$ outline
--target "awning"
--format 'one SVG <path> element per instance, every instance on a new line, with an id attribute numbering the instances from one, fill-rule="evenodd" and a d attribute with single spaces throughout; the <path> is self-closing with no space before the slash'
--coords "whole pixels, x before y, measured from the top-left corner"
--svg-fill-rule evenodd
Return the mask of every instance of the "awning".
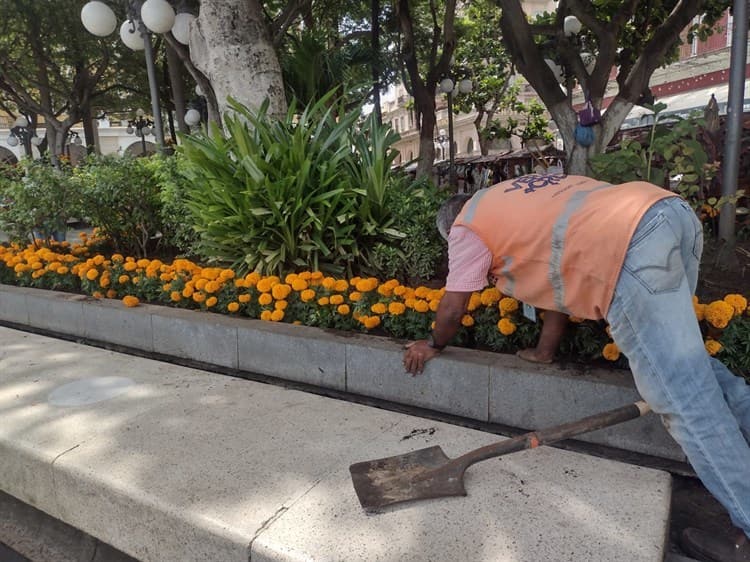
<path id="1" fill-rule="evenodd" d="M 681 117 L 687 117 L 694 111 L 703 111 L 709 101 L 712 94 L 716 97 L 720 115 L 726 115 L 728 101 L 729 83 L 724 83 L 705 88 L 657 98 L 655 103 L 663 103 L 668 106 L 661 115 L 677 115 Z M 624 129 L 648 125 L 652 123 L 652 111 L 640 106 L 634 106 L 620 127 Z M 750 111 L 750 80 L 745 80 L 744 111 Z"/>

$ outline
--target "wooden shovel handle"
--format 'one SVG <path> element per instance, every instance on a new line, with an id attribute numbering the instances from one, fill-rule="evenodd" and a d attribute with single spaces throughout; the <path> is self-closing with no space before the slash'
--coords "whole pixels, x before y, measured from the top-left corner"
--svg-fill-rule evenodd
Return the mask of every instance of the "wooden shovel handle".
<path id="1" fill-rule="evenodd" d="M 465 454 L 450 463 L 463 465 L 464 469 L 477 462 L 526 449 L 531 449 L 543 445 L 551 443 L 641 417 L 651 411 L 649 405 L 644 401 L 639 401 L 623 407 L 597 414 L 569 423 L 541 430 L 531 432 L 500 442 L 488 445 Z"/>

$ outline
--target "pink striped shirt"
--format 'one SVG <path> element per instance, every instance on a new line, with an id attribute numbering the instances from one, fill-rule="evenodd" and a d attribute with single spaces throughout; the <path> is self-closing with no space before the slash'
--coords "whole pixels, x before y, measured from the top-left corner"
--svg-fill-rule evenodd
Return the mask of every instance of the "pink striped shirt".
<path id="1" fill-rule="evenodd" d="M 488 286 L 488 274 L 492 265 L 492 254 L 486 245 L 473 231 L 466 227 L 455 225 L 450 230 L 448 240 L 449 271 L 446 282 L 446 290 L 456 292 L 467 292 L 480 291 Z"/>

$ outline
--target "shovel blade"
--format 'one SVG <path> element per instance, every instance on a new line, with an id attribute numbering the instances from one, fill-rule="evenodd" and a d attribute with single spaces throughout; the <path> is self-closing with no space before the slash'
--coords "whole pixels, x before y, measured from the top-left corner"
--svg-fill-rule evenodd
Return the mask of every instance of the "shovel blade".
<path id="1" fill-rule="evenodd" d="M 466 492 L 463 483 L 463 469 L 450 464 L 450 459 L 438 445 L 404 454 L 370 461 L 359 462 L 350 466 L 350 471 L 354 487 L 361 504 L 365 509 L 370 510 L 401 502 L 423 499 L 454 496 L 465 496 Z"/>

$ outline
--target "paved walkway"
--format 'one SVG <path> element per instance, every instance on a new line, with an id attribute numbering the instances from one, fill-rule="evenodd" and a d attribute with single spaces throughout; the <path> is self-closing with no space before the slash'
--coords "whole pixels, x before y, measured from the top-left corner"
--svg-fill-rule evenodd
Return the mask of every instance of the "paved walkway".
<path id="1" fill-rule="evenodd" d="M 480 463 L 466 471 L 467 498 L 447 498 L 391 507 L 376 515 L 367 515 L 358 504 L 348 473 L 349 464 L 439 444 L 452 457 L 499 439 L 495 435 L 296 391 L 153 361 L 0 327 L 0 489 L 141 560 L 168 561 L 394 560 L 435 561 L 660 561 L 664 555 L 669 514 L 670 478 L 666 473 L 546 447 Z"/>

